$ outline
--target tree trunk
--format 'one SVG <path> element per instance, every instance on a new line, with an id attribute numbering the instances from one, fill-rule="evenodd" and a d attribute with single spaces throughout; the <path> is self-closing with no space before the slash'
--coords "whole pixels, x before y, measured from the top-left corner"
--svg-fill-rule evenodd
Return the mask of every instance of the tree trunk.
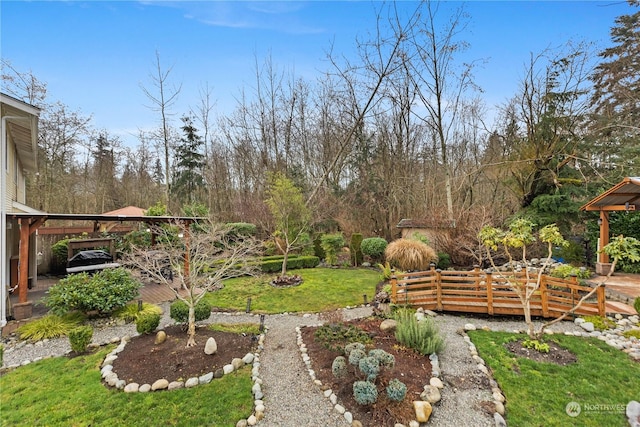
<path id="1" fill-rule="evenodd" d="M 194 303 L 189 304 L 188 321 L 188 339 L 186 347 L 192 347 L 196 345 L 195 338 L 196 333 L 195 322 L 195 314 Z"/>

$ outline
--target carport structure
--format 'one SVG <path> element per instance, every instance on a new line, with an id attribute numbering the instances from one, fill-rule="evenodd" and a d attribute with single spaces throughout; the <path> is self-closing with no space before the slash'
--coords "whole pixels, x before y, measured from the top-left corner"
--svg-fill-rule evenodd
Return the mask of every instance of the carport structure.
<path id="1" fill-rule="evenodd" d="M 599 235 L 596 268 L 596 273 L 600 275 L 606 275 L 610 272 L 611 264 L 609 256 L 599 250 L 609 243 L 610 234 L 609 225 L 609 212 L 620 211 L 631 212 L 640 211 L 640 177 L 626 177 L 619 183 L 582 206 L 579 210 L 588 211 L 598 211 L 600 216 L 598 220 L 599 228 Z"/>
<path id="2" fill-rule="evenodd" d="M 112 215 L 104 214 L 57 214 L 41 212 L 42 213 L 8 213 L 7 217 L 18 221 L 20 228 L 19 264 L 18 273 L 18 295 L 19 303 L 13 306 L 14 318 L 18 320 L 31 317 L 32 309 L 32 304 L 28 299 L 29 266 L 33 264 L 29 258 L 30 252 L 30 237 L 48 220 L 83 221 L 94 221 L 95 224 L 109 222 L 140 222 L 152 226 L 165 223 L 183 223 L 185 240 L 188 249 L 188 232 L 190 224 L 197 221 L 205 221 L 206 218 L 191 217 L 157 216 Z M 6 290 L 2 286 L 2 299 L 6 298 L 5 294 Z M 186 260 L 185 271 L 189 268 Z M 37 280 L 36 273 L 33 280 Z"/>

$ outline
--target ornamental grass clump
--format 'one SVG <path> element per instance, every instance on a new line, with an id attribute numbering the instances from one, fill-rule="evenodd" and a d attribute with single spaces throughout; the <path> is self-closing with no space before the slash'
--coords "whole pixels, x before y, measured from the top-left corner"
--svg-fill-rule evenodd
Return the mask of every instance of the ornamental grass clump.
<path id="1" fill-rule="evenodd" d="M 38 319 L 29 322 L 19 327 L 17 332 L 21 340 L 39 341 L 43 339 L 50 339 L 68 335 L 69 331 L 81 325 L 85 318 L 83 314 L 76 312 L 66 314 L 61 316 L 53 314 L 46 315 Z"/>
<path id="2" fill-rule="evenodd" d="M 385 250 L 385 259 L 394 267 L 407 271 L 417 271 L 428 270 L 431 263 L 438 263 L 438 257 L 434 249 L 422 242 L 417 240 L 401 238 L 390 243 Z"/>
<path id="3" fill-rule="evenodd" d="M 113 316 L 119 319 L 121 319 L 128 323 L 136 321 L 138 317 L 143 316 L 149 313 L 153 313 L 162 314 L 162 308 L 158 305 L 142 302 L 141 308 L 138 303 L 131 303 L 117 310 L 113 314 Z"/>
<path id="4" fill-rule="evenodd" d="M 412 311 L 403 309 L 396 312 L 395 315 L 397 323 L 395 334 L 396 339 L 404 346 L 414 349 L 423 355 L 438 353 L 444 349 L 444 340 L 439 334 L 437 327 L 431 319 L 427 317 L 422 320 L 418 321 Z"/>

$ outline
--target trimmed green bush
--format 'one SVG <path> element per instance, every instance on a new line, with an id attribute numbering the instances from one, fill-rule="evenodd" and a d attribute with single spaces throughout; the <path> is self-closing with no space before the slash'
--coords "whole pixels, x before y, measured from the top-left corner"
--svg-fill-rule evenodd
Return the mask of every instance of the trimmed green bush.
<path id="1" fill-rule="evenodd" d="M 363 255 L 370 257 L 375 263 L 382 260 L 385 250 L 388 244 L 386 240 L 382 238 L 378 237 L 364 238 L 361 244 L 361 248 Z"/>
<path id="2" fill-rule="evenodd" d="M 187 323 L 189 310 L 188 305 L 184 302 L 180 300 L 175 300 L 170 306 L 170 317 L 179 323 Z M 208 319 L 211 314 L 211 308 L 210 304 L 203 299 L 202 299 L 195 305 L 194 310 L 195 320 L 200 321 Z"/>
<path id="3" fill-rule="evenodd" d="M 634 302 L 634 307 L 637 313 L 640 314 L 640 297 L 637 297 Z"/>
<path id="4" fill-rule="evenodd" d="M 92 339 L 93 335 L 93 328 L 88 325 L 83 325 L 75 328 L 69 331 L 68 337 L 70 344 L 72 350 L 77 354 L 84 353 Z"/>
<path id="5" fill-rule="evenodd" d="M 356 381 L 353 385 L 353 392 L 354 398 L 357 403 L 361 405 L 367 405 L 375 403 L 377 400 L 378 394 L 376 386 L 372 383 L 368 381 Z"/>
<path id="6" fill-rule="evenodd" d="M 148 313 L 148 314 L 141 316 L 136 319 L 136 329 L 138 333 L 143 334 L 148 334 L 154 331 L 158 326 L 160 322 L 160 315 L 156 313 Z"/>
<path id="7" fill-rule="evenodd" d="M 346 377 L 348 373 L 346 360 L 344 356 L 337 356 L 334 360 L 332 364 L 332 371 L 333 375 L 337 378 L 341 378 Z"/>
<path id="8" fill-rule="evenodd" d="M 85 317 L 82 313 L 75 312 L 66 314 L 62 316 L 51 314 L 42 317 L 29 322 L 19 327 L 17 330 L 19 337 L 24 340 L 38 341 L 44 339 L 49 339 L 56 338 L 67 335 L 73 329 L 77 327 L 83 322 Z"/>
<path id="9" fill-rule="evenodd" d="M 236 238 L 241 237 L 251 237 L 257 235 L 257 228 L 255 224 L 249 223 L 240 222 L 236 223 L 229 223 L 225 224 L 230 228 L 230 234 Z"/>
<path id="10" fill-rule="evenodd" d="M 294 256 L 288 258 L 287 265 L 287 269 L 315 268 L 320 262 L 319 258 L 315 256 Z M 260 265 L 261 271 L 265 273 L 279 273 L 282 269 L 283 258 L 280 256 L 279 258 L 262 261 Z"/>
<path id="11" fill-rule="evenodd" d="M 443 270 L 448 269 L 451 265 L 451 260 L 449 254 L 448 254 L 444 252 L 438 252 L 437 255 L 438 259 L 436 268 Z"/>
<path id="12" fill-rule="evenodd" d="M 3 358 L 4 350 L 4 346 L 1 342 L 0 345 L 0 368 L 3 364 Z"/>
<path id="13" fill-rule="evenodd" d="M 405 399 L 407 389 L 406 385 L 397 379 L 393 378 L 395 379 L 390 380 L 389 384 L 386 389 L 387 395 L 391 400 L 399 402 Z"/>
<path id="14" fill-rule="evenodd" d="M 396 339 L 403 345 L 414 349 L 424 355 L 435 353 L 439 353 L 444 347 L 444 340 L 439 334 L 436 326 L 431 318 L 427 317 L 420 321 L 417 320 L 412 310 L 406 309 L 399 309 L 394 313 L 397 323 L 395 335 Z"/>
<path id="15" fill-rule="evenodd" d="M 340 233 L 335 233 L 333 234 L 326 234 L 321 237 L 321 246 L 325 254 L 325 262 L 330 265 L 336 264 L 337 260 L 337 256 L 340 251 L 345 245 L 345 241 L 344 236 Z"/>
<path id="16" fill-rule="evenodd" d="M 363 254 L 361 249 L 361 245 L 363 240 L 363 235 L 359 233 L 355 233 L 351 235 L 350 249 L 350 253 L 352 265 L 356 267 L 361 265 L 363 261 Z"/>
<path id="17" fill-rule="evenodd" d="M 55 314 L 61 315 L 75 310 L 85 313 L 96 311 L 100 313 L 109 313 L 124 306 L 138 295 L 138 290 L 141 285 L 128 271 L 123 268 L 103 270 L 91 276 L 86 273 L 72 274 L 63 279 L 49 289 L 49 294 L 44 300 L 46 306 Z"/>

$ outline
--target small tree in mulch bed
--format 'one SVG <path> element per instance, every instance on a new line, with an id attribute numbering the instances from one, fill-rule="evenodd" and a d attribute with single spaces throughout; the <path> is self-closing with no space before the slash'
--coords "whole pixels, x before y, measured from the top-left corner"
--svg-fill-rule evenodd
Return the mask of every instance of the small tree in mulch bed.
<path id="1" fill-rule="evenodd" d="M 559 317 L 544 324 L 536 332 L 531 316 L 530 302 L 532 298 L 539 290 L 543 273 L 551 264 L 554 247 L 562 247 L 568 244 L 555 224 L 547 225 L 539 230 L 536 237 L 534 231 L 535 224 L 528 220 L 520 218 L 512 222 L 506 231 L 489 226 L 483 227 L 478 236 L 486 250 L 487 256 L 497 276 L 501 278 L 518 296 L 522 305 L 530 339 L 534 340 L 542 338 L 545 328 L 564 319 L 569 315 L 573 313 L 604 284 L 613 273 L 619 260 L 623 259 L 635 262 L 640 261 L 640 241 L 634 238 L 618 236 L 601 250 L 613 259 L 609 274 L 588 293 L 572 308 Z M 510 250 L 519 250 L 521 254 L 520 262 L 522 266 L 527 266 L 527 248 L 538 239 L 547 246 L 547 256 L 536 274 L 532 274 L 530 269 L 524 268 L 525 275 L 524 280 L 518 280 L 516 272 L 519 267 Z M 497 267 L 494 261 L 494 253 L 498 251 L 509 260 L 509 271 L 503 271 Z"/>
<path id="2" fill-rule="evenodd" d="M 195 345 L 196 323 L 195 308 L 208 292 L 222 288 L 222 280 L 234 277 L 259 274 L 258 268 L 253 260 L 260 252 L 261 244 L 251 236 L 238 240 L 233 229 L 227 225 L 214 223 L 210 221 L 199 221 L 197 225 L 175 220 L 170 226 L 159 226 L 152 228 L 158 244 L 153 251 L 134 245 L 131 252 L 124 255 L 124 263 L 139 270 L 142 274 L 154 281 L 169 287 L 177 299 L 185 303 L 188 308 L 187 348 Z M 166 274 L 168 266 L 173 274 Z"/>

